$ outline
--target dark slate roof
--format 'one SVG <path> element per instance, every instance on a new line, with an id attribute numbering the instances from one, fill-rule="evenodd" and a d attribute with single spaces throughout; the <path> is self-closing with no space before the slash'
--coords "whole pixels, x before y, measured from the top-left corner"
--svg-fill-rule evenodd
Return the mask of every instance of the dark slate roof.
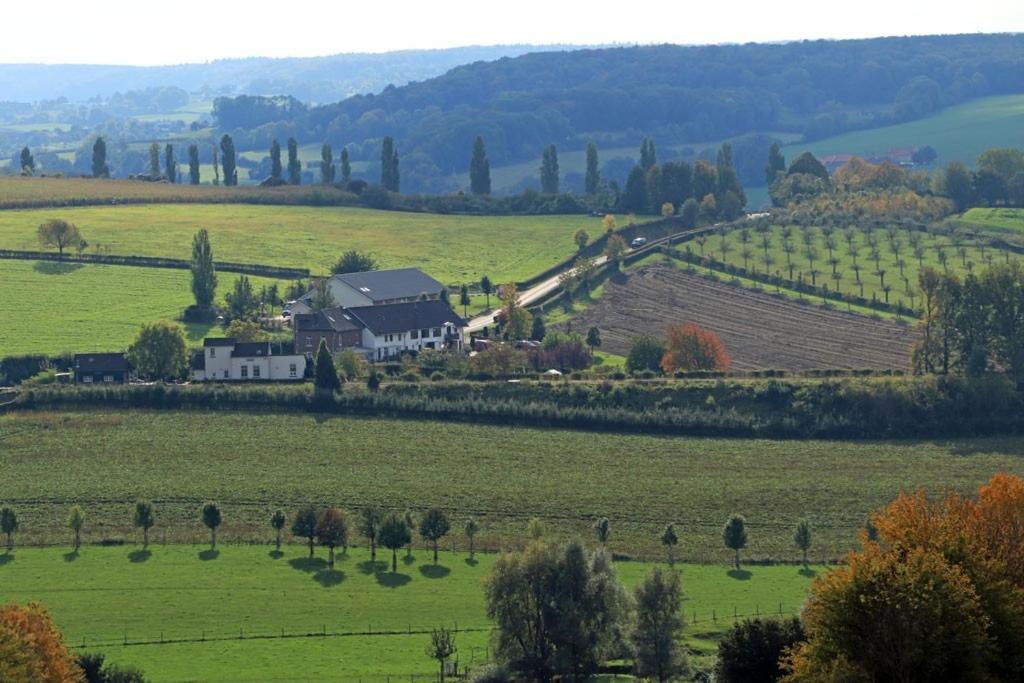
<path id="1" fill-rule="evenodd" d="M 77 372 L 126 372 L 130 370 L 131 366 L 124 353 L 91 353 L 87 354 L 76 354 L 74 357 L 74 365 Z"/>
<path id="2" fill-rule="evenodd" d="M 337 307 L 308 314 L 295 314 L 293 324 L 296 331 L 331 331 L 340 332 L 361 330 L 362 326 L 341 307 Z"/>
<path id="3" fill-rule="evenodd" d="M 226 346 L 235 346 L 237 342 L 235 338 L 204 338 L 204 347 L 208 347 L 215 346 L 219 347 Z"/>
<path id="4" fill-rule="evenodd" d="M 416 297 L 423 293 L 438 294 L 443 288 L 443 284 L 416 268 L 403 268 L 390 270 L 370 271 L 335 275 L 332 277 L 341 281 L 375 301 Z"/>
<path id="5" fill-rule="evenodd" d="M 429 328 L 439 327 L 445 323 L 451 323 L 463 328 L 467 324 L 451 307 L 448 302 L 440 300 L 425 300 L 405 303 L 349 308 L 348 312 L 361 322 L 375 335 Z"/>
<path id="6" fill-rule="evenodd" d="M 232 357 L 242 357 L 271 356 L 271 347 L 270 342 L 266 341 L 261 342 L 238 342 L 235 346 L 232 352 Z"/>

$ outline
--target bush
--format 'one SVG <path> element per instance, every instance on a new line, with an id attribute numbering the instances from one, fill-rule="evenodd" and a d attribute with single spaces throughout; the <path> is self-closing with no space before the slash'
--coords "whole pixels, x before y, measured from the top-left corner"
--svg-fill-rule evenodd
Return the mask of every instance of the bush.
<path id="1" fill-rule="evenodd" d="M 436 382 L 440 382 L 446 380 L 446 375 L 441 371 L 434 371 L 430 376 L 430 380 Z"/>
<path id="2" fill-rule="evenodd" d="M 502 667 L 493 665 L 489 665 L 470 672 L 470 681 L 473 683 L 508 683 L 512 680 L 507 670 Z"/>
<path id="3" fill-rule="evenodd" d="M 413 370 L 409 370 L 402 373 L 400 379 L 405 382 L 410 382 L 414 383 L 419 381 L 420 376 L 419 373 Z"/>
<path id="4" fill-rule="evenodd" d="M 780 659 L 786 649 L 805 639 L 804 631 L 799 619 L 779 620 L 756 618 L 734 624 L 720 642 L 716 667 L 717 680 L 723 683 L 773 683 L 782 677 Z"/>

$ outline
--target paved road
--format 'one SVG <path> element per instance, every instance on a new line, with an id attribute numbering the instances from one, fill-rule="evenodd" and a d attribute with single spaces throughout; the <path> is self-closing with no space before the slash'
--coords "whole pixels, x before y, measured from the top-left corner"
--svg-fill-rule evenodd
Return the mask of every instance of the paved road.
<path id="1" fill-rule="evenodd" d="M 518 293 L 517 300 L 520 306 L 528 306 L 559 288 L 561 279 L 566 270 L 545 280 L 530 288 Z M 650 241 L 644 246 L 636 250 L 630 249 L 627 253 L 650 251 L 663 244 L 690 236 L 711 232 L 718 228 L 719 224 L 701 228 L 688 230 Z M 479 315 L 469 321 L 466 329 L 467 333 L 477 332 L 486 326 L 494 325 L 494 317 L 497 313 L 498 309 Z M 595 265 L 602 265 L 607 262 L 607 256 L 601 255 L 594 259 Z"/>

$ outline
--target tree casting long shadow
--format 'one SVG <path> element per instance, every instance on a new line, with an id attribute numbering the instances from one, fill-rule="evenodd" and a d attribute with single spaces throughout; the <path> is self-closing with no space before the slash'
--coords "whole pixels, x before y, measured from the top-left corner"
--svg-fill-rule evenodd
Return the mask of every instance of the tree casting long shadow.
<path id="1" fill-rule="evenodd" d="M 372 574 L 378 574 L 382 572 L 386 572 L 389 568 L 388 562 L 366 560 L 357 564 L 357 567 L 360 572 L 367 575 Z"/>
<path id="2" fill-rule="evenodd" d="M 737 580 L 748 580 L 752 578 L 752 574 L 750 571 L 743 569 L 735 569 L 735 568 L 728 571 L 727 574 L 730 577 Z"/>
<path id="3" fill-rule="evenodd" d="M 80 554 L 78 548 L 67 553 L 64 553 L 62 556 L 65 562 L 73 562 L 78 559 Z"/>
<path id="4" fill-rule="evenodd" d="M 326 559 L 315 557 L 303 557 L 299 558 L 293 558 L 287 562 L 292 568 L 309 573 L 314 573 L 326 569 L 327 565 Z"/>
<path id="5" fill-rule="evenodd" d="M 147 549 L 139 549 L 133 551 L 128 554 L 129 561 L 133 563 L 140 563 L 149 560 L 152 555 L 151 551 Z"/>
<path id="6" fill-rule="evenodd" d="M 345 572 L 335 569 L 322 569 L 313 575 L 314 580 L 322 586 L 326 588 L 338 585 L 346 579 Z"/>
<path id="7" fill-rule="evenodd" d="M 0 554 L 0 567 L 14 561 L 15 555 L 9 552 L 4 552 L 6 553 Z"/>
<path id="8" fill-rule="evenodd" d="M 210 548 L 199 552 L 198 554 L 198 558 L 203 561 L 210 561 L 218 558 L 220 553 L 219 550 L 214 549 Z"/>
<path id="9" fill-rule="evenodd" d="M 422 576 L 432 579 L 438 579 L 447 577 L 451 572 L 450 568 L 442 565 L 434 565 L 421 565 L 419 569 Z"/>
<path id="10" fill-rule="evenodd" d="M 380 572 L 376 574 L 376 581 L 382 586 L 394 589 L 408 584 L 413 579 L 409 575 L 389 572 Z"/>
<path id="11" fill-rule="evenodd" d="M 809 578 L 813 578 L 813 577 L 817 576 L 817 572 L 809 567 L 803 567 L 797 572 L 802 576 Z"/>

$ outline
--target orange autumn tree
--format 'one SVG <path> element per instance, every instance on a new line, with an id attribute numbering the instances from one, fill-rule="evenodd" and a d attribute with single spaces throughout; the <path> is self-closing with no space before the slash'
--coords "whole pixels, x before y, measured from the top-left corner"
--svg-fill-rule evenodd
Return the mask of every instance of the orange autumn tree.
<path id="1" fill-rule="evenodd" d="M 56 627 L 45 607 L 37 603 L 31 603 L 24 608 L 14 603 L 0 608 L 0 681 L 15 683 L 77 683 L 84 680 L 84 675 L 69 652 L 62 635 Z"/>
<path id="2" fill-rule="evenodd" d="M 863 550 L 850 554 L 847 566 L 828 573 L 814 582 L 804 615 L 808 641 L 797 647 L 788 659 L 789 683 L 812 681 L 931 680 L 1024 680 L 1024 526 L 1024 480 L 1009 474 L 996 474 L 973 499 L 953 493 L 931 500 L 923 490 L 902 494 L 871 519 L 878 533 L 876 542 L 862 534 Z"/>
<path id="3" fill-rule="evenodd" d="M 722 342 L 715 333 L 694 323 L 670 325 L 666 333 L 665 352 L 660 363 L 664 373 L 671 373 L 677 370 L 690 371 L 726 371 L 731 365 L 731 359 Z"/>

